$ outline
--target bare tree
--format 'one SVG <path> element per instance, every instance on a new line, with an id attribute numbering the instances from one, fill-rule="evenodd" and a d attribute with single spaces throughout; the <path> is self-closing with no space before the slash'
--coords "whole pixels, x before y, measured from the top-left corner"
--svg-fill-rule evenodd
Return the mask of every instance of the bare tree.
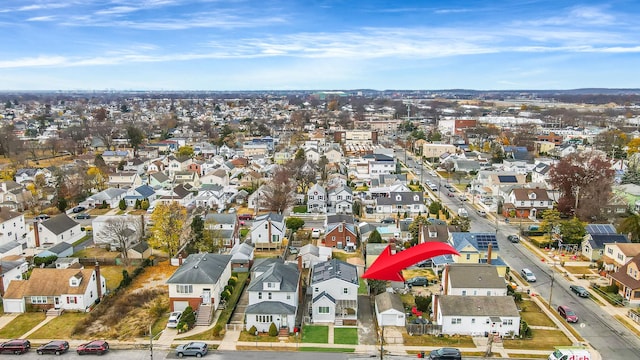
<path id="1" fill-rule="evenodd" d="M 261 199 L 261 207 L 265 208 L 276 213 L 281 214 L 289 207 L 295 203 L 295 192 L 297 185 L 294 179 L 294 175 L 291 171 L 284 167 L 278 167 L 275 171 L 272 181 L 264 187 L 264 193 Z"/>
<path id="2" fill-rule="evenodd" d="M 125 264 L 129 264 L 128 254 L 128 250 L 132 244 L 138 243 L 142 236 L 142 226 L 140 217 L 130 216 L 114 216 L 105 221 L 105 224 L 98 234 L 99 236 L 110 244 L 117 244 L 116 247 L 121 254 Z"/>

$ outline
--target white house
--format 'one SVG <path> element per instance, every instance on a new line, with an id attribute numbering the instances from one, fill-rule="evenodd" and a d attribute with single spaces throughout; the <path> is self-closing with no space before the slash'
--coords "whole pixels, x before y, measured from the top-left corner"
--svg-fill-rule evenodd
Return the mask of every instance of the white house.
<path id="1" fill-rule="evenodd" d="M 460 335 L 481 336 L 485 334 L 497 334 L 503 336 L 519 335 L 520 321 L 520 315 L 512 296 L 477 296 L 443 295 L 438 297 L 435 303 L 434 316 L 436 324 L 441 325 L 443 334 L 452 335 L 456 334 Z"/>
<path id="2" fill-rule="evenodd" d="M 231 256 L 207 253 L 190 254 L 167 281 L 169 292 L 170 311 L 182 311 L 188 306 L 197 311 L 201 305 L 208 306 L 212 306 L 214 311 L 218 308 L 220 301 L 220 297 L 231 276 Z"/>
<path id="3" fill-rule="evenodd" d="M 46 310 L 51 308 L 64 310 L 79 311 L 87 311 L 106 291 L 106 279 L 100 275 L 99 265 L 93 269 L 80 269 L 74 268 L 66 269 L 44 268 L 34 268 L 28 280 L 15 280 L 10 283 L 3 298 L 4 313 L 25 313 L 28 304 L 34 308 Z"/>
<path id="4" fill-rule="evenodd" d="M 328 194 L 329 201 L 328 206 L 328 212 L 333 213 L 352 214 L 353 196 L 351 188 L 345 185 L 346 186 L 340 186 L 329 191 Z"/>
<path id="5" fill-rule="evenodd" d="M 285 226 L 284 216 L 276 213 L 268 213 L 256 217 L 252 225 L 251 232 L 250 231 L 252 244 L 258 249 L 263 248 L 280 248 L 282 245 L 282 240 L 285 234 L 286 229 Z"/>
<path id="6" fill-rule="evenodd" d="M 259 332 L 268 332 L 271 323 L 274 323 L 278 329 L 286 329 L 287 334 L 293 332 L 298 304 L 298 298 L 300 282 L 300 272 L 295 264 L 278 262 L 273 262 L 259 275 L 253 274 L 252 280 L 247 289 L 249 300 L 249 304 L 245 310 L 246 318 L 246 328 L 247 330 L 254 325 Z"/>
<path id="7" fill-rule="evenodd" d="M 95 207 L 99 206 L 103 204 L 107 204 L 111 208 L 117 208 L 121 199 L 125 197 L 127 193 L 126 189 L 109 188 L 96 194 L 90 196 L 81 203 L 89 207 Z"/>
<path id="8" fill-rule="evenodd" d="M 332 248 L 324 246 L 317 246 L 312 244 L 308 244 L 301 247 L 298 253 L 298 257 L 301 264 L 303 268 L 312 268 L 315 264 L 327 261 L 331 258 L 332 252 Z"/>
<path id="9" fill-rule="evenodd" d="M 80 224 L 73 220 L 67 215 L 63 213 L 53 217 L 48 220 L 37 224 L 34 228 L 34 234 L 33 243 L 30 243 L 29 246 L 38 247 L 47 245 L 50 246 L 63 242 L 71 244 L 82 238 L 86 235 Z"/>
<path id="10" fill-rule="evenodd" d="M 7 289 L 10 283 L 15 280 L 23 280 L 23 274 L 27 272 L 29 268 L 29 264 L 22 255 L 10 255 L 8 256 L 3 256 L 0 260 L 0 271 L 1 275 L 0 284 L 0 296 L 4 295 L 5 289 Z"/>
<path id="11" fill-rule="evenodd" d="M 353 265 L 336 259 L 333 259 L 325 262 L 316 264 L 312 270 L 310 285 L 312 292 L 312 319 L 313 323 L 334 323 L 338 325 L 357 325 L 357 293 L 359 284 L 357 272 L 357 268 Z"/>
<path id="12" fill-rule="evenodd" d="M 326 191 L 321 185 L 317 184 L 312 185 L 307 192 L 307 212 L 312 213 L 327 213 L 327 202 L 328 200 Z"/>
<path id="13" fill-rule="evenodd" d="M 489 264 L 479 264 L 458 263 L 445 266 L 442 276 L 443 295 L 449 295 L 472 296 L 507 296 L 507 288 L 505 280 L 500 276 L 496 267 Z"/>
<path id="14" fill-rule="evenodd" d="M 20 243 L 25 243 L 28 231 L 28 227 L 26 225 L 24 215 L 5 208 L 0 207 L 0 245 L 13 241 Z"/>
<path id="15" fill-rule="evenodd" d="M 404 306 L 401 299 L 397 294 L 389 292 L 383 292 L 375 297 L 375 310 L 378 326 L 382 327 L 385 326 L 405 326 L 406 322 L 406 318 Z"/>
<path id="16" fill-rule="evenodd" d="M 124 246 L 129 247 L 133 244 L 139 242 L 143 235 L 143 217 L 135 215 L 102 215 L 95 218 L 92 223 L 94 244 L 99 245 L 106 245 L 113 251 Z"/>

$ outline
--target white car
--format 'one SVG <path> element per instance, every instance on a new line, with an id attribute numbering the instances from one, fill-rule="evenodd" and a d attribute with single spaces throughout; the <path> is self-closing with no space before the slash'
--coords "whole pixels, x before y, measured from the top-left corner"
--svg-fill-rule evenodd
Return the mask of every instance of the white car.
<path id="1" fill-rule="evenodd" d="M 521 273 L 524 278 L 527 282 L 536 282 L 536 280 L 537 280 L 535 275 L 532 271 L 527 268 L 523 268 L 521 271 Z"/>
<path id="2" fill-rule="evenodd" d="M 321 234 L 320 229 L 318 229 L 314 228 L 312 231 L 312 238 L 319 238 Z"/>
<path id="3" fill-rule="evenodd" d="M 181 319 L 182 312 L 175 311 L 177 312 L 172 312 L 169 317 L 167 324 L 167 328 L 176 328 L 179 322 L 180 317 Z"/>

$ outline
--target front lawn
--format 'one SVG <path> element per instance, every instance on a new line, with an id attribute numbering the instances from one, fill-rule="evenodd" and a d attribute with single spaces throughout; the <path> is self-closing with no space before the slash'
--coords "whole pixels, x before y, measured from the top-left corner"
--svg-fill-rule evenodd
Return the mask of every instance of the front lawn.
<path id="1" fill-rule="evenodd" d="M 359 249 L 358 251 L 350 253 L 345 252 L 341 251 L 333 251 L 332 254 L 332 258 L 342 261 L 347 262 L 347 259 L 355 257 L 361 257 Z"/>
<path id="2" fill-rule="evenodd" d="M 36 331 L 27 338 L 32 339 L 59 339 L 72 338 L 73 330 L 75 328 L 76 324 L 85 319 L 87 313 L 66 312 L 55 318 Z"/>
<path id="3" fill-rule="evenodd" d="M 533 326 L 541 326 L 556 327 L 555 323 L 543 312 L 535 302 L 531 301 L 524 300 L 520 303 L 522 311 L 521 310 L 520 314 L 523 320 L 527 322 L 528 325 Z"/>
<path id="4" fill-rule="evenodd" d="M 446 347 L 450 346 L 455 347 L 475 347 L 471 336 L 459 336 L 461 335 L 447 336 L 447 335 L 440 337 L 432 335 L 410 335 L 404 332 L 403 335 L 404 345 L 409 346 L 433 346 Z"/>
<path id="5" fill-rule="evenodd" d="M 568 346 L 572 345 L 571 340 L 560 330 L 548 330 L 532 329 L 532 339 L 517 339 L 511 340 L 506 337 L 503 340 L 504 349 L 515 349 L 538 350 L 552 350 L 557 346 Z"/>
<path id="6" fill-rule="evenodd" d="M 359 282 L 358 295 L 364 295 L 368 294 L 367 284 L 365 280 L 361 278 L 359 278 Z"/>
<path id="7" fill-rule="evenodd" d="M 349 344 L 358 345 L 358 328 L 334 328 L 334 344 Z"/>
<path id="8" fill-rule="evenodd" d="M 0 338 L 9 339 L 15 338 L 19 338 L 45 319 L 47 317 L 43 311 L 38 311 L 36 312 L 30 312 L 24 313 L 18 316 L 0 330 Z"/>
<path id="9" fill-rule="evenodd" d="M 307 325 L 303 327 L 302 336 L 302 343 L 328 343 L 328 326 L 319 326 Z"/>
<path id="10" fill-rule="evenodd" d="M 106 279 L 107 289 L 110 290 L 115 290 L 120 284 L 123 278 L 123 270 L 127 270 L 128 274 L 131 276 L 135 268 L 131 266 L 127 267 L 115 265 L 101 265 L 100 268 L 101 275 Z"/>

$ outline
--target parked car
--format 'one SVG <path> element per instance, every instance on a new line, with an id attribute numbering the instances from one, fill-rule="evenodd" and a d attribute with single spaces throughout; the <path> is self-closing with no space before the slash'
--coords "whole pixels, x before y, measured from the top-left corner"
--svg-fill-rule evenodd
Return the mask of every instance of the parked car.
<path id="1" fill-rule="evenodd" d="M 459 195 L 458 198 L 459 200 L 465 202 L 463 201 L 468 201 L 467 197 L 464 195 Z"/>
<path id="2" fill-rule="evenodd" d="M 241 220 L 251 220 L 253 219 L 253 215 L 244 213 L 246 214 L 242 214 L 238 215 L 238 219 Z"/>
<path id="3" fill-rule="evenodd" d="M 107 342 L 103 340 L 95 340 L 93 341 L 79 345 L 76 350 L 78 355 L 89 354 L 97 354 L 101 355 L 109 351 L 109 346 Z"/>
<path id="4" fill-rule="evenodd" d="M 321 234 L 321 233 L 320 229 L 314 228 L 313 230 L 312 228 L 312 232 L 311 234 L 312 238 L 319 238 Z"/>
<path id="5" fill-rule="evenodd" d="M 0 353 L 5 353 L 7 352 L 15 354 L 22 354 L 28 352 L 31 347 L 30 341 L 23 339 L 14 339 L 0 344 Z"/>
<path id="6" fill-rule="evenodd" d="M 578 322 L 578 317 L 576 313 L 571 309 L 567 306 L 563 305 L 560 305 L 557 310 L 561 317 L 563 317 L 567 322 L 576 323 Z"/>
<path id="7" fill-rule="evenodd" d="M 447 195 L 449 197 L 453 197 L 456 195 L 452 192 L 448 192 Z"/>
<path id="8" fill-rule="evenodd" d="M 289 250 L 290 254 L 294 255 L 299 253 L 297 248 L 293 246 L 289 246 Z"/>
<path id="9" fill-rule="evenodd" d="M 486 211 L 482 209 L 480 209 L 477 211 L 479 216 L 484 217 L 488 216 L 487 215 Z"/>
<path id="10" fill-rule="evenodd" d="M 386 224 L 391 224 L 395 223 L 395 219 L 391 218 L 385 218 L 381 220 L 381 223 Z"/>
<path id="11" fill-rule="evenodd" d="M 167 324 L 167 328 L 176 328 L 182 315 L 182 312 L 176 311 L 177 312 L 172 312 L 169 317 Z"/>
<path id="12" fill-rule="evenodd" d="M 406 281 L 406 283 L 409 287 L 416 286 L 427 286 L 428 284 L 428 279 L 425 277 L 418 276 L 410 279 Z"/>
<path id="13" fill-rule="evenodd" d="M 507 238 L 510 242 L 515 243 L 519 242 L 519 240 L 520 240 L 518 235 L 509 235 Z"/>
<path id="14" fill-rule="evenodd" d="M 192 356 L 201 357 L 207 354 L 208 350 L 207 344 L 203 342 L 191 342 L 187 344 L 181 345 L 176 348 L 176 354 L 180 359 L 184 356 Z"/>
<path id="15" fill-rule="evenodd" d="M 588 291 L 583 286 L 571 284 L 569 289 L 581 297 L 588 298 L 590 295 Z"/>
<path id="16" fill-rule="evenodd" d="M 524 278 L 527 282 L 536 282 L 537 278 L 536 280 L 535 274 L 532 271 L 527 268 L 523 268 L 521 271 L 521 273 Z"/>
<path id="17" fill-rule="evenodd" d="M 77 215 L 76 214 L 75 219 L 89 219 L 91 218 L 90 214 L 86 213 L 82 213 Z"/>
<path id="18" fill-rule="evenodd" d="M 431 351 L 429 355 L 429 359 L 434 360 L 460 360 L 462 359 L 460 350 L 456 348 L 442 348 Z"/>
<path id="19" fill-rule="evenodd" d="M 40 214 L 35 217 L 36 220 L 47 220 L 51 217 L 49 215 L 45 214 Z"/>
<path id="20" fill-rule="evenodd" d="M 72 212 L 75 213 L 79 213 L 86 210 L 87 209 L 83 206 L 77 206 L 73 208 Z"/>
<path id="21" fill-rule="evenodd" d="M 46 353 L 49 354 L 61 355 L 63 353 L 67 352 L 69 348 L 69 343 L 66 341 L 53 340 L 37 348 L 37 354 L 42 355 Z"/>
<path id="22" fill-rule="evenodd" d="M 428 267 L 432 267 L 433 263 L 432 259 L 426 259 L 428 260 L 424 260 L 416 264 L 416 266 L 423 268 Z"/>

